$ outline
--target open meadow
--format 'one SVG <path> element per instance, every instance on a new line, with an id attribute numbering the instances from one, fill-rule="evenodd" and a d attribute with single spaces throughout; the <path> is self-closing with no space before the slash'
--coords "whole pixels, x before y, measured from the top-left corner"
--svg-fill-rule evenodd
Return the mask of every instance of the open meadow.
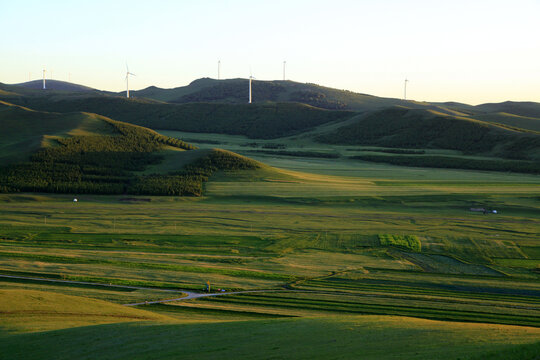
<path id="1" fill-rule="evenodd" d="M 214 358 L 234 354 L 234 358 L 347 358 L 390 359 L 401 357 L 415 359 L 535 359 L 540 350 L 540 180 L 537 175 L 446 169 L 406 168 L 354 160 L 242 152 L 244 137 L 191 134 L 181 135 L 204 149 L 204 141 L 220 141 L 220 147 L 247 155 L 271 165 L 251 170 L 217 172 L 205 183 L 202 197 L 98 195 L 77 195 L 77 202 L 68 194 L 0 194 L 0 293 L 18 295 L 17 300 L 2 304 L 0 325 L 3 348 L 1 359 L 36 358 L 37 353 L 60 359 L 111 358 Z M 220 296 L 197 297 L 163 303 L 144 303 L 206 292 L 207 286 Z M 169 152 L 160 167 L 175 162 L 181 152 Z M 67 305 L 75 300 L 85 304 L 73 309 Z M 472 212 L 470 208 L 483 208 L 492 213 Z M 323 151 L 347 152 L 339 147 Z"/>

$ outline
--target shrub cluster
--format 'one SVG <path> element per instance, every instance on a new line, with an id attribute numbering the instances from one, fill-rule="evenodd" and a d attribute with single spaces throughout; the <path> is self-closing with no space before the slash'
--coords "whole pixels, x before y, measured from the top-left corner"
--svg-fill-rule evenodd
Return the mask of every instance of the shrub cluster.
<path id="1" fill-rule="evenodd" d="M 381 246 L 396 246 L 404 248 L 411 250 L 415 252 L 421 252 L 421 243 L 416 235 L 404 235 L 378 234 L 379 241 Z"/>

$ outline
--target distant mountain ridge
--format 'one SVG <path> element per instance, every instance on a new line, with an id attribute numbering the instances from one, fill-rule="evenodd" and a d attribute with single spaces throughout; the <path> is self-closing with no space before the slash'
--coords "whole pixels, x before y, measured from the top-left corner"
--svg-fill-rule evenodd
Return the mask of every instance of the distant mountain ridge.
<path id="1" fill-rule="evenodd" d="M 82 85 L 77 84 L 58 80 L 46 79 L 46 90 L 64 91 L 75 92 L 80 92 L 97 91 L 96 89 Z M 31 81 L 12 85 L 18 86 L 30 89 L 43 90 L 43 80 L 35 80 Z"/>
<path id="2" fill-rule="evenodd" d="M 397 158 L 411 165 L 441 165 L 441 160 L 422 156 L 423 151 L 449 151 L 473 158 L 477 163 L 465 163 L 471 159 L 453 159 L 446 165 L 497 171 L 540 172 L 540 104 L 531 102 L 510 102 L 474 106 L 453 102 L 433 103 L 384 98 L 323 87 L 312 84 L 301 84 L 289 81 L 256 81 L 253 85 L 255 102 L 249 105 L 246 99 L 248 84 L 246 79 L 218 80 L 198 79 L 186 87 L 171 89 L 150 88 L 133 92 L 134 96 L 128 99 L 123 94 L 93 90 L 79 91 L 80 87 L 69 85 L 72 90 L 36 89 L 20 86 L 0 84 L 0 124 L 5 131 L 0 143 L 6 163 L 22 159 L 45 144 L 55 144 L 56 136 L 76 136 L 89 132 L 101 131 L 105 121 L 96 122 L 94 116 L 101 116 L 155 130 L 169 130 L 196 133 L 211 133 L 246 136 L 251 139 L 282 139 L 293 136 L 301 138 L 316 147 L 326 143 L 344 146 L 367 147 L 394 148 L 383 155 L 372 155 L 367 161 L 396 160 L 396 151 L 415 155 L 413 159 Z M 478 158 L 490 158 L 491 164 L 480 164 Z M 26 127 L 37 133 L 24 137 Z M 46 126 L 50 131 L 40 131 L 41 126 Z M 134 142 L 146 141 L 143 135 Z M 201 193 L 198 184 L 193 193 Z M 25 120 L 22 131 L 18 122 Z M 88 119 L 87 113 L 97 114 Z"/>
<path id="3" fill-rule="evenodd" d="M 360 93 L 321 86 L 316 84 L 277 80 L 271 81 L 253 80 L 253 103 L 276 102 L 297 102 L 328 110 L 374 111 L 393 106 L 401 106 L 420 109 L 434 110 L 451 115 L 464 116 L 484 116 L 483 120 L 490 121 L 485 118 L 486 114 L 502 113 L 540 119 L 540 103 L 534 102 L 522 102 L 508 101 L 500 103 L 489 103 L 477 105 L 472 105 L 450 101 L 446 102 L 425 102 L 404 100 L 395 98 L 386 98 Z M 220 80 L 209 78 L 201 78 L 193 81 L 188 85 L 168 89 L 151 86 L 141 90 L 135 90 L 129 91 L 132 97 L 164 102 L 184 104 L 196 102 L 246 104 L 248 100 L 248 79 L 239 78 Z M 82 85 L 56 80 L 47 80 L 47 90 L 70 93 L 93 92 L 94 94 L 124 97 L 126 91 L 116 92 L 101 91 Z M 42 90 L 42 80 L 35 80 L 30 82 L 8 85 L 0 83 L 0 95 L 7 95 L 6 92 L 15 92 L 22 87 L 31 90 Z M 27 93 L 23 95 L 33 95 Z"/>
<path id="4" fill-rule="evenodd" d="M 126 100 L 124 92 L 114 93 L 95 90 L 80 85 L 61 82 L 52 83 L 59 89 L 69 89 L 73 90 L 34 89 L 40 82 L 25 83 L 24 87 L 20 86 L 0 84 L 0 99 L 37 110 L 64 112 L 69 111 L 88 111 L 156 129 L 166 129 L 199 132 L 220 132 L 228 134 L 243 134 L 254 138 L 284 136 L 293 132 L 279 130 L 280 124 L 285 124 L 294 132 L 306 130 L 322 122 L 305 121 L 303 126 L 290 125 L 302 112 L 305 116 L 318 112 L 302 110 L 301 106 L 294 106 L 290 103 L 331 111 L 342 110 L 358 113 L 368 113 L 395 107 L 433 111 L 441 114 L 460 117 L 529 130 L 540 131 L 540 103 L 530 102 L 506 102 L 495 104 L 483 104 L 475 106 L 456 102 L 442 102 L 434 103 L 379 97 L 311 84 L 305 84 L 292 81 L 253 81 L 253 103 L 250 109 L 246 108 L 248 99 L 248 79 L 233 79 L 219 80 L 208 78 L 200 78 L 185 86 L 169 89 L 164 89 L 152 86 L 145 89 L 131 92 L 132 98 Z M 252 116 L 251 122 L 255 121 L 257 130 L 238 130 L 238 117 Z M 264 121 L 257 120 L 259 113 L 252 108 L 267 107 L 263 117 Z M 272 129 L 268 135 L 263 135 L 269 125 Z M 190 107 L 181 110 L 180 105 Z M 272 116 L 272 108 L 277 109 Z M 330 121 L 338 121 L 338 116 Z M 227 106 L 233 106 L 226 111 Z"/>
<path id="5" fill-rule="evenodd" d="M 330 110 L 349 110 L 372 109 L 395 105 L 404 105 L 408 102 L 398 99 L 385 98 L 343 90 L 335 89 L 309 83 L 300 83 L 288 80 L 284 81 L 280 80 L 269 81 L 253 80 L 252 85 L 253 102 L 257 103 L 266 102 L 296 102 Z M 219 80 L 208 78 L 193 80 L 189 85 L 170 89 L 163 89 L 152 86 L 145 89 L 132 92 L 133 96 L 174 103 L 209 102 L 244 104 L 248 102 L 248 79 L 237 78 L 233 79 Z"/>

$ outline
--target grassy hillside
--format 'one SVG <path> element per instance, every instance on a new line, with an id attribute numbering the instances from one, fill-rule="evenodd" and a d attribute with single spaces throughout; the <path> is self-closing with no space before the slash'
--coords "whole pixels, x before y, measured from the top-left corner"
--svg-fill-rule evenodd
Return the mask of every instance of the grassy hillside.
<path id="1" fill-rule="evenodd" d="M 252 84 L 252 94 L 254 103 L 275 102 L 296 102 L 331 110 L 371 111 L 391 106 L 400 105 L 423 109 L 432 108 L 442 112 L 457 115 L 461 112 L 457 109 L 451 109 L 441 104 L 433 104 L 422 102 L 408 101 L 392 98 L 385 98 L 322 86 L 310 83 L 300 83 L 292 81 L 266 81 L 254 80 Z M 230 103 L 245 104 L 248 99 L 248 79 L 236 79 L 218 80 L 207 78 L 202 78 L 194 81 L 187 86 L 170 89 L 161 89 L 153 87 L 134 92 L 135 96 L 157 100 L 178 103 L 206 102 L 217 103 Z"/>
<path id="2" fill-rule="evenodd" d="M 252 90 L 253 102 L 298 102 L 322 108 L 335 110 L 339 109 L 364 110 L 384 107 L 404 103 L 398 99 L 383 98 L 344 90 L 340 90 L 309 83 L 300 83 L 292 81 L 264 81 L 254 80 Z M 248 79 L 236 79 L 218 80 L 207 78 L 203 78 L 194 81 L 187 86 L 170 89 L 161 89 L 153 87 L 134 92 L 135 96 L 148 98 L 161 101 L 181 103 L 198 102 L 239 103 L 246 103 L 248 99 Z"/>
<path id="3" fill-rule="evenodd" d="M 258 169 L 262 164 L 248 158 L 225 150 L 214 149 L 207 154 L 188 164 L 182 169 L 170 172 L 166 175 L 151 174 L 139 177 L 126 191 L 131 194 L 150 195 L 190 195 L 201 196 L 203 193 L 203 182 L 208 181 L 209 177 L 218 171 L 228 171 Z"/>
<path id="4" fill-rule="evenodd" d="M 496 103 L 492 103 L 482 104 L 475 107 L 475 109 L 480 111 L 488 113 L 497 113 L 501 112 L 508 113 L 521 116 L 526 117 L 540 118 L 540 103 L 532 102 L 520 102 L 506 101 L 508 102 Z"/>
<path id="5" fill-rule="evenodd" d="M 73 83 L 63 81 L 48 79 L 46 81 L 46 90 L 62 91 L 73 92 L 81 92 L 96 91 L 96 89 L 81 85 Z M 43 80 L 35 80 L 31 81 L 12 85 L 22 87 L 30 89 L 39 90 L 43 90 Z"/>
<path id="6" fill-rule="evenodd" d="M 540 155 L 540 136 L 536 133 L 514 128 L 499 126 L 464 117 L 451 116 L 432 111 L 396 107 L 368 114 L 353 124 L 339 128 L 335 131 L 317 137 L 318 141 L 335 144 L 362 145 L 402 148 L 432 148 L 456 150 L 468 153 L 497 155 L 502 157 L 524 159 L 538 159 Z"/>
<path id="7" fill-rule="evenodd" d="M 81 326 L 136 321 L 158 321 L 165 322 L 173 320 L 165 316 L 151 312 L 127 307 L 112 303 L 87 297 L 66 295 L 52 292 L 16 289 L 0 289 L 0 312 L 2 319 L 0 332 L 23 333 L 54 330 Z"/>
<path id="8" fill-rule="evenodd" d="M 264 358 L 325 359 L 329 358 L 352 359 L 468 359 L 475 357 L 487 359 L 486 353 L 506 352 L 508 360 L 534 360 L 534 354 L 527 356 L 527 352 L 539 348 L 533 344 L 540 334 L 537 329 L 501 326 L 458 324 L 444 324 L 440 322 L 403 318 L 372 316 L 353 316 L 339 317 L 211 323 L 207 324 L 166 324 L 154 325 L 131 323 L 76 328 L 44 333 L 11 336 L 4 341 L 4 353 L 18 359 L 33 359 L 41 357 L 60 359 L 88 359 L 92 358 L 131 359 L 159 358 L 164 359 L 213 359 L 220 358 L 251 359 Z"/>
<path id="9" fill-rule="evenodd" d="M 540 117 L 530 117 L 501 112 L 494 113 L 480 114 L 472 116 L 476 119 L 487 122 L 491 123 L 502 124 L 514 127 L 531 130 L 538 132 L 540 132 Z"/>
<path id="10" fill-rule="evenodd" d="M 84 111 L 98 114 L 122 121 L 154 129 L 173 130 L 196 132 L 207 132 L 245 135 L 252 138 L 274 138 L 294 134 L 321 124 L 347 118 L 353 113 L 342 111 L 328 111 L 301 104 L 293 103 L 245 104 L 219 104 L 197 103 L 179 105 L 160 103 L 145 100 L 106 96 L 75 96 L 67 97 L 63 96 L 45 97 L 25 96 L 9 99 L 20 105 L 44 111 L 69 112 Z"/>
<path id="11" fill-rule="evenodd" d="M 110 134 L 113 129 L 95 115 L 84 113 L 76 113 L 62 114 L 32 111 L 32 110 L 0 101 L 0 121 L 2 125 L 2 133 L 0 136 L 0 165 L 3 165 L 29 159 L 29 155 L 40 148 L 46 139 L 44 135 L 54 136 Z"/>
<path id="12" fill-rule="evenodd" d="M 4 166 L 0 175 L 0 191 L 7 192 L 30 191 L 73 193 L 145 193 L 150 183 L 154 184 L 151 193 L 183 194 L 200 195 L 203 181 L 217 169 L 223 169 L 252 165 L 248 160 L 234 155 L 227 157 L 216 151 L 205 156 L 211 160 L 178 173 L 182 166 L 178 166 L 174 175 L 137 176 L 135 172 L 142 171 L 150 164 L 159 164 L 162 159 L 161 152 L 166 149 L 191 150 L 193 146 L 180 140 L 161 135 L 151 130 L 141 127 L 123 123 L 93 114 L 81 113 L 60 114 L 34 111 L 2 102 L 0 115 L 6 130 L 0 137 L 0 143 L 5 151 L 4 155 Z M 155 184 L 158 178 L 161 185 Z"/>
<path id="13" fill-rule="evenodd" d="M 278 101 L 297 101 L 314 104 L 319 108 L 299 103 L 268 102 L 252 104 L 236 104 L 242 96 L 245 79 L 222 80 L 200 79 L 183 88 L 163 90 L 151 88 L 151 93 L 181 96 L 175 100 L 184 104 L 174 104 L 145 99 L 128 99 L 103 93 L 46 92 L 2 85 L 10 94 L 5 94 L 0 97 L 23 106 L 44 111 L 71 112 L 85 111 L 104 115 L 119 120 L 159 130 L 242 135 L 259 139 L 275 139 L 302 134 L 304 139 L 314 138 L 328 144 L 373 146 L 387 148 L 445 149 L 459 151 L 469 156 L 474 155 L 487 156 L 491 162 L 496 162 L 498 158 L 529 161 L 537 161 L 540 157 L 540 142 L 536 128 L 535 118 L 503 113 L 491 113 L 478 107 L 455 103 L 434 104 L 411 101 L 405 102 L 368 96 L 357 94 L 287 81 L 257 82 L 260 98 Z M 510 171 L 519 171 L 530 164 L 515 164 L 505 163 L 503 167 L 489 163 L 480 163 L 485 159 L 472 159 L 469 165 L 474 165 L 474 169 Z M 297 156 L 327 156 L 326 152 L 298 149 L 294 151 L 281 150 L 282 155 Z M 333 106 L 357 99 L 357 108 L 364 111 L 363 115 L 349 111 L 325 110 L 318 107 L 337 109 L 350 106 Z M 429 159 L 423 158 L 406 159 L 401 157 L 397 163 L 418 166 L 432 166 Z M 512 111 L 533 111 L 536 103 L 512 103 Z M 445 167 L 462 168 L 463 159 L 446 159 Z M 270 155 L 280 155 L 276 151 L 255 150 Z M 406 107 L 386 107 L 393 104 L 406 104 Z M 330 151 L 332 157 L 340 157 L 337 151 Z M 387 156 L 376 161 L 390 160 Z M 313 93 L 315 90 L 324 92 L 318 95 Z M 364 160 L 374 160 L 373 156 L 364 158 Z M 252 156 L 252 151 L 243 153 Z M 191 101 L 210 101 L 205 103 Z"/>
<path id="14" fill-rule="evenodd" d="M 67 138 L 55 137 L 56 146 L 42 148 L 32 155 L 29 162 L 17 163 L 4 167 L 0 176 L 0 192 L 37 192 L 117 194 L 186 195 L 202 196 L 202 183 L 218 170 L 256 169 L 260 167 L 259 163 L 231 152 L 216 149 L 194 157 L 188 156 L 189 160 L 164 174 L 139 174 L 150 164 L 158 165 L 163 159 L 162 150 L 166 145 L 182 149 L 193 149 L 192 146 L 182 141 L 157 134 L 147 129 L 103 118 L 119 133 L 115 136 L 74 136 Z"/>

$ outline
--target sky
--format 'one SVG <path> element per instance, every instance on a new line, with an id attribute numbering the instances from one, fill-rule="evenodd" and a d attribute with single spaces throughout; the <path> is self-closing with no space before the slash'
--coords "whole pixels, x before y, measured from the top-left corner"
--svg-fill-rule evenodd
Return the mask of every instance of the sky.
<path id="1" fill-rule="evenodd" d="M 48 78 L 73 82 L 103 90 L 120 91 L 125 89 L 126 62 L 135 77 L 130 78 L 130 89 L 141 89 L 152 85 L 165 88 L 184 86 L 201 77 L 217 78 L 217 62 L 221 60 L 221 78 L 247 78 L 251 74 L 259 80 L 280 80 L 283 76 L 283 61 L 286 61 L 286 79 L 311 83 L 384 97 L 403 98 L 404 79 L 408 79 L 407 98 L 422 101 L 456 101 L 471 104 L 507 101 L 540 101 L 540 0 L 487 1 L 389 0 L 271 0 L 232 0 L 120 1 L 0 0 L 0 23 L 3 29 L 0 41 L 0 83 L 18 83 L 41 78 L 43 68 Z"/>

